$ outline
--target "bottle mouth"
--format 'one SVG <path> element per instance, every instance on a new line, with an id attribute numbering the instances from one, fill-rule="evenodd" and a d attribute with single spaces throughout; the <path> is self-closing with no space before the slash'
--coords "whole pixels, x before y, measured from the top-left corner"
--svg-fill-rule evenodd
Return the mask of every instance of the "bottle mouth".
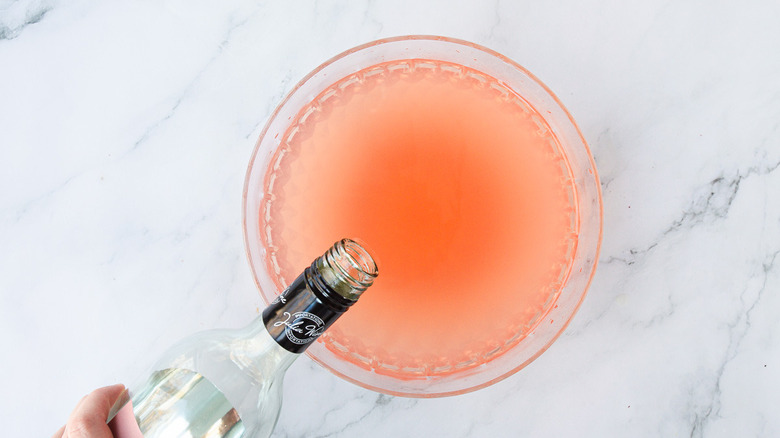
<path id="1" fill-rule="evenodd" d="M 326 284 L 345 298 L 355 301 L 373 283 L 378 274 L 378 268 L 374 259 L 362 243 L 353 239 L 342 239 L 334 244 L 320 259 L 319 271 Z"/>

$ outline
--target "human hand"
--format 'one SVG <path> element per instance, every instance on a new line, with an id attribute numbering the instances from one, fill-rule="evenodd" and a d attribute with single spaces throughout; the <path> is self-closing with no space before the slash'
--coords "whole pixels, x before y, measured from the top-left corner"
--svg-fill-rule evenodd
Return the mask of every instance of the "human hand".
<path id="1" fill-rule="evenodd" d="M 55 433 L 51 438 L 115 438 L 106 422 L 111 408 L 125 390 L 124 385 L 118 384 L 97 389 L 81 399 L 71 414 L 66 424 Z"/>

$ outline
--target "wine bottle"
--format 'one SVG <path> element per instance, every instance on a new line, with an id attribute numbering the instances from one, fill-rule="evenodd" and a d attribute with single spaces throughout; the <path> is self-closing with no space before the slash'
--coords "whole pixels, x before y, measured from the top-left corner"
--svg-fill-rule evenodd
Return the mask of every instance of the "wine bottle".
<path id="1" fill-rule="evenodd" d="M 131 390 L 115 404 L 108 422 L 116 438 L 223 437 L 268 437 L 275 426 L 281 407 L 283 378 L 287 369 L 313 341 L 350 307 L 373 282 L 378 272 L 376 264 L 365 248 L 354 240 L 345 239 L 336 243 L 323 255 L 317 259 L 247 327 L 237 330 L 213 330 L 197 334 L 179 343 L 163 354 L 145 383 Z"/>

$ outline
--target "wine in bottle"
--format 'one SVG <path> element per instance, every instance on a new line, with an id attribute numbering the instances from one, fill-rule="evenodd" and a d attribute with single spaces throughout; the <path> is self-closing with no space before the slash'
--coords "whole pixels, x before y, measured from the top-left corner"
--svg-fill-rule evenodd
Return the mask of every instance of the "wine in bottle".
<path id="1" fill-rule="evenodd" d="M 128 393 L 115 405 L 109 418 L 109 425 L 117 438 L 228 437 L 268 437 L 275 426 L 281 408 L 283 376 L 291 363 L 340 316 L 348 309 L 373 282 L 378 272 L 376 264 L 364 247 L 354 240 L 345 239 L 336 243 L 323 255 L 317 259 L 247 327 L 237 330 L 215 330 L 199 333 L 179 343 L 167 351 L 156 364 L 146 382 Z"/>

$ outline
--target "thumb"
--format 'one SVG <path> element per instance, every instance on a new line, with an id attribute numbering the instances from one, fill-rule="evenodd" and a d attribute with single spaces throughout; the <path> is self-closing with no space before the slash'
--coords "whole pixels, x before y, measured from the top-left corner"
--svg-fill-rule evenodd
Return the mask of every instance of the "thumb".
<path id="1" fill-rule="evenodd" d="M 112 406 L 125 389 L 123 385 L 120 384 L 101 388 L 94 391 L 82 399 L 71 415 L 65 427 L 63 438 L 113 438 L 111 431 L 106 423 L 109 412 Z"/>

